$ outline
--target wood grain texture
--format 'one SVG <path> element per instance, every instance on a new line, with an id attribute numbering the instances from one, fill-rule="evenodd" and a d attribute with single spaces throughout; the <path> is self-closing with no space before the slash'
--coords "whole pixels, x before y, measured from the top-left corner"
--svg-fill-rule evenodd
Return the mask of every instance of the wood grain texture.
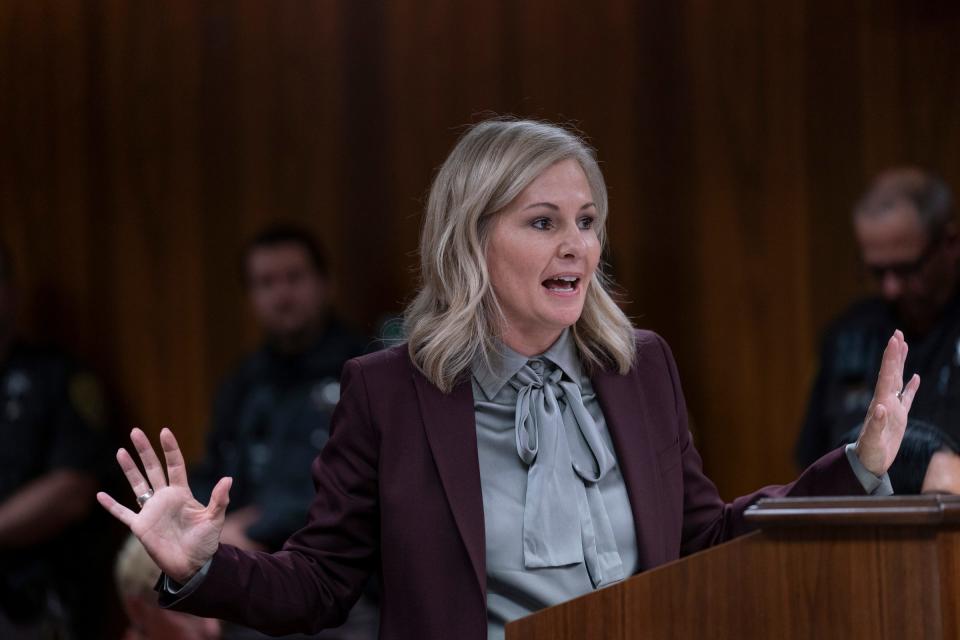
<path id="1" fill-rule="evenodd" d="M 791 453 L 815 360 L 817 335 L 828 319 L 864 289 L 848 224 L 849 206 L 874 172 L 893 163 L 917 161 L 939 169 L 952 184 L 960 184 L 960 115 L 957 110 L 960 8 L 949 2 L 896 0 L 682 1 L 612 0 L 589 8 L 572 0 L 486 3 L 313 1 L 264 3 L 251 0 L 146 4 L 119 0 L 7 0 L 0 9 L 0 237 L 11 246 L 22 290 L 21 324 L 27 333 L 69 344 L 103 373 L 114 393 L 123 426 L 175 427 L 192 458 L 199 453 L 215 382 L 258 337 L 236 278 L 237 253 L 248 236 L 269 220 L 299 221 L 322 235 L 335 269 L 338 307 L 357 328 L 371 333 L 382 314 L 399 311 L 413 291 L 420 209 L 431 177 L 463 126 L 496 112 L 576 123 L 598 147 L 612 198 L 610 261 L 636 323 L 664 334 L 676 353 L 706 468 L 727 497 L 794 475 Z"/>
<path id="2" fill-rule="evenodd" d="M 874 501 L 881 506 L 875 514 L 861 518 L 871 526 L 830 523 L 824 519 L 819 506 L 811 506 L 801 527 L 794 521 L 783 527 L 768 521 L 768 528 L 627 580 L 622 583 L 538 613 L 507 626 L 507 640 L 595 638 L 760 639 L 848 638 L 853 639 L 956 638 L 957 560 L 960 549 L 960 527 L 930 520 L 921 525 L 908 523 L 884 501 Z"/>

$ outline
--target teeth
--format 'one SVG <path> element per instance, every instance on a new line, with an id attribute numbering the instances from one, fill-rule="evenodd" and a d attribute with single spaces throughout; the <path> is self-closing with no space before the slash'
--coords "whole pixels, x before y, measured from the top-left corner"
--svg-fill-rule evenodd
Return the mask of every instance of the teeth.
<path id="1" fill-rule="evenodd" d="M 558 275 L 543 282 L 543 285 L 547 287 L 549 290 L 561 292 L 572 292 L 576 290 L 577 284 L 579 277 L 570 275 Z"/>

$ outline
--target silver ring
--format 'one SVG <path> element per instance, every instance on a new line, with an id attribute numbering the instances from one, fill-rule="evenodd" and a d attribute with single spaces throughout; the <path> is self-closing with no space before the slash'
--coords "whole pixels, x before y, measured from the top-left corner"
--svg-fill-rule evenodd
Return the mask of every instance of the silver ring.
<path id="1" fill-rule="evenodd" d="M 142 509 L 146 502 L 154 495 L 154 491 L 152 489 L 148 489 L 145 493 L 137 497 L 136 500 L 140 508 Z"/>
<path id="2" fill-rule="evenodd" d="M 903 388 L 896 393 L 896 396 L 898 400 L 898 401 L 902 401 L 903 395 Z"/>

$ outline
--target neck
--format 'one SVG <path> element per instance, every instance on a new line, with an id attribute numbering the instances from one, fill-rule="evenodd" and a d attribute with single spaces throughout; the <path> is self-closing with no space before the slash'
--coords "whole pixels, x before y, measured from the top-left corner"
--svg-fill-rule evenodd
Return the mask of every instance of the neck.
<path id="1" fill-rule="evenodd" d="M 919 313 L 910 313 L 908 309 L 900 308 L 895 305 L 895 312 L 897 319 L 907 333 L 914 336 L 922 336 L 931 331 L 946 311 L 947 307 L 952 304 L 957 294 L 956 286 L 949 289 L 949 293 L 931 302 Z"/>
<path id="2" fill-rule="evenodd" d="M 297 330 L 281 334 L 272 334 L 268 335 L 267 340 L 268 344 L 277 352 L 286 355 L 292 355 L 300 353 L 310 348 L 319 338 L 326 323 L 322 321 L 315 321 Z"/>
<path id="3" fill-rule="evenodd" d="M 555 343 L 562 333 L 562 329 L 558 330 L 543 331 L 535 333 L 523 333 L 516 331 L 512 331 L 508 329 L 504 333 L 502 340 L 512 350 L 522 355 L 529 357 L 540 355 L 546 351 Z"/>

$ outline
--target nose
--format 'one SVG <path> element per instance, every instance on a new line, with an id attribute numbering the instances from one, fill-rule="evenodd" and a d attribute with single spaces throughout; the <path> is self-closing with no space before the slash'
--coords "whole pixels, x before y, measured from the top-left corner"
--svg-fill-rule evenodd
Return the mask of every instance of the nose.
<path id="1" fill-rule="evenodd" d="M 880 288 L 882 297 L 889 302 L 896 301 L 901 296 L 903 288 L 903 283 L 901 278 L 890 271 L 886 271 L 883 275 L 880 284 Z"/>
<path id="2" fill-rule="evenodd" d="M 587 244 L 587 240 L 584 236 L 583 231 L 574 225 L 572 229 L 568 229 L 561 238 L 558 247 L 558 252 L 561 258 L 574 258 L 582 256 Z"/>

